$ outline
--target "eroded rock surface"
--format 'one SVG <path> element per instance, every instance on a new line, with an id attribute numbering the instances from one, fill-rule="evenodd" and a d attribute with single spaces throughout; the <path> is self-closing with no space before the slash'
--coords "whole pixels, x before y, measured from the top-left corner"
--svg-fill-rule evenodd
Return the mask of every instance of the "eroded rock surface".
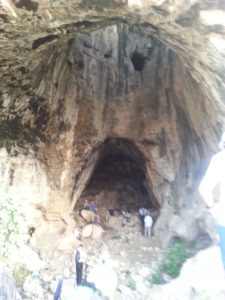
<path id="1" fill-rule="evenodd" d="M 216 150 L 216 144 L 224 122 L 224 13 L 223 1 L 214 2 L 197 0 L 193 1 L 72 1 L 13 1 L 1 0 L 0 12 L 1 96 L 1 173 L 0 184 L 12 188 L 19 197 L 24 199 L 30 220 L 30 226 L 38 229 L 32 238 L 47 225 L 62 228 L 57 234 L 71 233 L 76 225 L 68 220 L 78 200 L 96 173 L 96 179 L 110 175 L 115 178 L 126 177 L 126 181 L 119 182 L 120 186 L 127 186 L 131 194 L 137 189 L 142 197 L 149 200 L 149 205 L 160 210 L 160 216 L 156 225 L 156 232 L 160 237 L 176 235 L 191 241 L 202 231 L 196 223 L 202 212 L 196 193 L 196 186 L 212 152 Z M 183 221 L 187 206 L 193 218 L 187 220 L 187 226 L 193 228 L 193 234 L 185 233 L 185 229 L 175 232 L 171 226 Z M 170 222 L 175 214 L 175 221 Z"/>
<path id="2" fill-rule="evenodd" d="M 3 182 L 24 191 L 24 185 L 21 181 L 21 171 L 30 175 L 26 184 L 39 192 L 29 192 L 25 197 L 30 206 L 30 196 L 37 198 L 36 208 L 42 209 L 43 217 L 53 221 L 62 220 L 62 213 L 70 212 L 83 191 L 96 167 L 105 161 L 109 164 L 113 160 L 111 164 L 117 175 L 128 169 L 123 177 L 127 177 L 129 173 L 136 174 L 136 178 L 144 188 L 153 206 L 162 208 L 160 227 L 166 228 L 171 220 L 164 217 L 164 209 L 167 216 L 180 212 L 188 200 L 188 207 L 194 204 L 195 179 L 199 176 L 200 166 L 206 155 L 204 151 L 205 143 L 199 135 L 204 131 L 204 123 L 199 123 L 205 116 L 206 103 L 204 101 L 205 92 L 192 76 L 175 53 L 157 40 L 132 28 L 122 25 L 115 25 L 79 38 L 72 39 L 61 48 L 49 48 L 42 62 L 33 75 L 34 81 L 33 86 L 36 98 L 30 97 L 23 104 L 23 109 L 16 108 L 18 115 L 16 125 L 14 118 L 5 120 L 13 135 L 11 140 L 3 140 L 11 149 L 2 161 Z M 23 147 L 29 151 L 29 156 L 35 166 L 32 170 L 34 180 L 32 184 L 29 170 L 21 162 L 21 152 L 15 147 Z M 24 157 L 27 163 L 28 152 Z M 116 165 L 124 166 L 117 170 Z M 43 182 L 37 180 L 38 175 Z M 189 93 L 195 89 L 195 93 Z M 106 169 L 110 170 L 106 163 Z"/>

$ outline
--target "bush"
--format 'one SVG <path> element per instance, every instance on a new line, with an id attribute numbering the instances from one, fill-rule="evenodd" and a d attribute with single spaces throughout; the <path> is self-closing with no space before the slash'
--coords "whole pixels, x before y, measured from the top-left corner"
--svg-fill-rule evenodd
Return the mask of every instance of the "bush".
<path id="1" fill-rule="evenodd" d="M 13 269 L 13 277 L 15 280 L 17 284 L 17 285 L 22 286 L 25 280 L 25 279 L 30 273 L 27 269 L 26 267 L 21 265 L 21 266 L 18 267 L 18 266 Z"/>
<path id="2" fill-rule="evenodd" d="M 0 242 L 0 255 L 4 257 L 9 257 L 12 252 L 18 248 L 22 240 L 25 226 L 25 217 L 23 213 L 22 207 L 18 200 L 15 196 L 11 196 L 7 188 L 0 191 L 0 233 L 1 237 Z"/>
<path id="3" fill-rule="evenodd" d="M 150 280 L 152 284 L 160 284 L 164 283 L 164 280 L 161 273 L 158 271 L 156 272 L 152 275 L 152 276 L 151 280 Z"/>
<path id="4" fill-rule="evenodd" d="M 127 286 L 132 290 L 136 290 L 136 284 L 134 279 L 130 277 L 128 279 Z"/>
<path id="5" fill-rule="evenodd" d="M 158 266 L 158 270 L 152 275 L 151 282 L 155 284 L 160 284 L 164 283 L 163 275 L 165 274 L 170 276 L 171 278 L 175 278 L 179 275 L 181 267 L 186 260 L 188 256 L 186 250 L 187 246 L 185 242 L 179 242 L 170 247 L 167 252 L 164 259 L 160 265 Z"/>

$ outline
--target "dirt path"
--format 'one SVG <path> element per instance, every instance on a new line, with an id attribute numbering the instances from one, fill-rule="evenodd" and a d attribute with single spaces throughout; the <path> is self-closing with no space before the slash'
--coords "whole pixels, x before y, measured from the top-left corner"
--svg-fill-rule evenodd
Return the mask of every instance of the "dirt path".
<path id="1" fill-rule="evenodd" d="M 144 237 L 141 231 L 140 223 L 138 223 L 134 226 L 128 226 L 111 229 L 106 230 L 102 238 L 98 240 L 84 239 L 83 244 L 87 250 L 89 267 L 87 273 L 93 265 L 97 262 L 102 253 L 106 248 L 114 264 L 114 268 L 117 273 L 119 285 L 118 287 L 116 299 L 125 299 L 124 290 L 128 293 L 127 297 L 130 299 L 147 299 L 137 291 L 135 286 L 136 282 L 141 281 L 146 288 L 150 288 L 150 276 L 161 258 L 163 252 L 160 248 L 160 244 L 157 236 L 150 238 Z M 146 273 L 145 279 L 141 274 L 144 270 Z"/>

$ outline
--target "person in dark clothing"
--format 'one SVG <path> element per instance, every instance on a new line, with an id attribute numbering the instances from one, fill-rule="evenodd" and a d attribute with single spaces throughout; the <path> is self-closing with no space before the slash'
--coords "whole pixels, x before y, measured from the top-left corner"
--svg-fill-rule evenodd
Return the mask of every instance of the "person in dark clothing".
<path id="1" fill-rule="evenodd" d="M 97 207 L 94 201 L 92 201 L 89 206 L 89 209 L 95 213 L 97 213 Z"/>
<path id="2" fill-rule="evenodd" d="M 60 298 L 61 292 L 63 281 L 63 279 L 59 279 L 56 290 L 55 291 L 54 296 L 54 300 L 59 300 Z"/>
<path id="3" fill-rule="evenodd" d="M 62 287 L 63 287 L 65 281 L 67 281 L 70 276 L 70 274 L 69 269 L 65 267 L 65 266 L 64 264 L 61 277 L 58 281 L 56 289 L 54 293 L 54 300 L 59 300 L 61 296 L 62 291 Z"/>
<path id="4" fill-rule="evenodd" d="M 110 207 L 108 210 L 109 214 L 109 216 L 114 216 L 114 209 Z"/>
<path id="5" fill-rule="evenodd" d="M 75 256 L 76 272 L 76 282 L 78 286 L 81 285 L 82 281 L 83 269 L 86 257 L 86 255 L 83 248 L 83 245 L 81 245 L 77 248 Z"/>

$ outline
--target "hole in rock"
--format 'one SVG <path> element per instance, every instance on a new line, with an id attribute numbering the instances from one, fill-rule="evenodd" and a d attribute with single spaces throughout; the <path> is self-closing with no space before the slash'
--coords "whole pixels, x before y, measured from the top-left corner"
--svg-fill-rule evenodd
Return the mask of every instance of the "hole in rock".
<path id="1" fill-rule="evenodd" d="M 145 59 L 144 55 L 141 54 L 137 52 L 135 52 L 131 54 L 131 60 L 135 70 L 140 72 L 141 71 L 144 69 L 145 63 Z"/>
<path id="2" fill-rule="evenodd" d="M 36 11 L 38 9 L 38 5 L 39 5 L 37 2 L 29 0 L 13 0 L 14 3 L 16 7 L 22 9 L 26 9 L 30 11 Z"/>
<path id="3" fill-rule="evenodd" d="M 146 169 L 144 156 L 135 144 L 131 140 L 123 139 L 108 139 L 100 146 L 98 159 L 89 181 L 76 206 L 78 209 L 82 208 L 85 200 L 91 201 L 93 200 L 96 202 L 98 209 L 107 211 L 110 208 L 121 210 L 125 208 L 132 212 L 137 212 L 140 207 L 144 206 L 149 209 L 158 209 L 158 204 L 150 188 L 151 184 L 146 177 Z"/>
<path id="4" fill-rule="evenodd" d="M 29 228 L 28 231 L 29 236 L 32 237 L 32 236 L 35 231 L 35 226 L 34 228 L 33 226 Z"/>
<path id="5" fill-rule="evenodd" d="M 33 41 L 32 46 L 32 50 L 34 50 L 38 48 L 43 45 L 43 44 L 52 42 L 54 40 L 59 36 L 51 34 L 50 35 L 43 37 L 37 39 Z"/>

